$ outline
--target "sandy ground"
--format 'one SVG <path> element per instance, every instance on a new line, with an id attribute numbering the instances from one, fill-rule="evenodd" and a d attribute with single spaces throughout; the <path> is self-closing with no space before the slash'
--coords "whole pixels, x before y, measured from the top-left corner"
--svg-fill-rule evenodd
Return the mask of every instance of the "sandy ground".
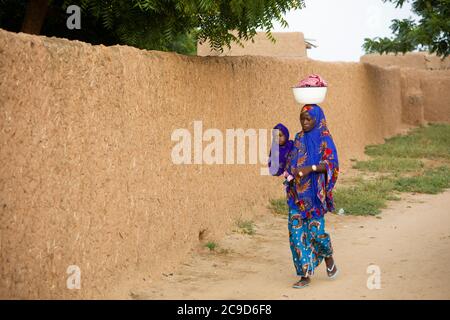
<path id="1" fill-rule="evenodd" d="M 404 194 L 401 201 L 390 202 L 389 207 L 376 217 L 339 216 L 335 214 L 326 214 L 326 229 L 330 233 L 335 253 L 335 260 L 340 270 L 338 278 L 331 280 L 327 278 L 324 263 L 317 269 L 309 288 L 295 289 L 290 287 L 297 279 L 288 242 L 288 233 L 286 217 L 276 216 L 269 211 L 262 212 L 256 221 L 256 233 L 252 236 L 231 231 L 220 243 L 216 253 L 203 249 L 193 253 L 191 259 L 172 273 L 162 275 L 160 279 L 131 288 L 127 298 L 134 299 L 450 299 L 450 190 L 437 195 Z M 370 275 L 367 271 L 368 266 L 373 264 L 380 267 L 381 289 L 368 289 L 367 282 Z"/>

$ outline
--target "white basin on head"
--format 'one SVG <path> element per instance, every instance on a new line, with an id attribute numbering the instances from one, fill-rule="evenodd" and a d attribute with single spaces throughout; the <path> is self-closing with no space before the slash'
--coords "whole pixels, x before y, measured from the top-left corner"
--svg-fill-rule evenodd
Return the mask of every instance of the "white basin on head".
<path id="1" fill-rule="evenodd" d="M 293 92 L 295 100 L 299 103 L 302 104 L 318 104 L 323 102 L 325 98 L 327 91 L 327 87 L 292 87 Z"/>

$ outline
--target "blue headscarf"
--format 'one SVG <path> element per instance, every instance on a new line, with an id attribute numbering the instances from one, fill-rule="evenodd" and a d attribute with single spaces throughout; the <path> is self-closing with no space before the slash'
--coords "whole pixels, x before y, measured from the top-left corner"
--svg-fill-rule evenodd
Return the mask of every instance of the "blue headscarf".
<path id="1" fill-rule="evenodd" d="M 269 156 L 269 160 L 268 165 L 270 174 L 275 176 L 279 176 L 284 172 L 286 164 L 287 157 L 289 152 L 292 148 L 293 144 L 293 140 L 289 140 L 289 130 L 283 124 L 279 123 L 272 129 L 277 129 L 281 131 L 284 135 L 286 137 L 286 141 L 284 145 L 276 145 L 276 138 L 272 139 L 272 143 L 271 150 Z M 276 151 L 278 146 L 278 152 Z M 278 156 L 279 159 L 275 158 Z M 278 167 L 277 164 L 277 160 L 278 160 Z"/>
<path id="2" fill-rule="evenodd" d="M 303 106 L 301 112 L 308 112 L 311 117 L 315 120 L 314 128 L 307 132 L 300 131 L 296 134 L 293 147 L 288 156 L 286 170 L 293 175 L 293 169 L 313 165 L 324 164 L 327 170 L 327 174 L 313 172 L 303 177 L 297 176 L 288 193 L 288 204 L 290 209 L 294 209 L 299 211 L 303 218 L 319 217 L 329 211 L 334 211 L 334 205 L 332 191 L 337 179 L 339 167 L 337 151 L 333 140 L 327 126 L 325 116 L 322 109 L 317 104 L 312 104 Z"/>

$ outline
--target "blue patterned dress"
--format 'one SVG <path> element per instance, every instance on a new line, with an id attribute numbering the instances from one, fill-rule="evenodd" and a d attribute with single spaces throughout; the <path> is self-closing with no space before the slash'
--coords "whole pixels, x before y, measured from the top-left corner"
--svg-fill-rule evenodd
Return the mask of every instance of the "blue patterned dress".
<path id="1" fill-rule="evenodd" d="M 293 169 L 312 165 L 324 164 L 326 168 L 326 174 L 313 172 L 306 176 L 302 177 L 297 176 L 294 180 L 287 184 L 287 201 L 289 208 L 288 223 L 289 239 L 294 265 L 298 276 L 308 276 L 314 274 L 314 269 L 321 263 L 323 259 L 332 255 L 333 251 L 329 235 L 325 230 L 325 222 L 324 215 L 330 211 L 334 211 L 334 205 L 332 191 L 337 179 L 339 168 L 336 148 L 326 124 L 325 116 L 321 108 L 315 105 L 304 105 L 301 112 L 307 112 L 316 120 L 314 128 L 307 132 L 300 131 L 296 134 L 293 146 L 287 157 L 286 166 L 286 171 L 293 175 Z"/>

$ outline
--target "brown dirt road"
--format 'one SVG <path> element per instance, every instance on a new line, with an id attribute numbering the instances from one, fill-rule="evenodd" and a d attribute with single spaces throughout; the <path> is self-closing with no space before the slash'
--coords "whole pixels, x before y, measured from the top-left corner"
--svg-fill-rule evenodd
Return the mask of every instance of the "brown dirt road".
<path id="1" fill-rule="evenodd" d="M 253 236 L 234 232 L 228 234 L 219 244 L 219 248 L 226 249 L 229 253 L 215 253 L 205 249 L 192 255 L 191 259 L 171 274 L 164 275 L 150 283 L 135 285 L 122 298 L 145 299 L 450 299 L 450 190 L 437 195 L 404 194 L 401 201 L 394 201 L 377 217 L 340 216 L 329 213 L 326 218 L 326 229 L 330 233 L 335 253 L 335 260 L 341 272 L 336 280 L 327 279 L 324 262 L 317 269 L 310 286 L 303 289 L 295 289 L 290 287 L 297 279 L 289 248 L 286 217 L 276 216 L 266 210 L 255 222 L 257 231 Z M 381 288 L 369 290 L 367 286 L 368 276 L 367 267 L 372 264 L 379 265 L 381 272 Z"/>

